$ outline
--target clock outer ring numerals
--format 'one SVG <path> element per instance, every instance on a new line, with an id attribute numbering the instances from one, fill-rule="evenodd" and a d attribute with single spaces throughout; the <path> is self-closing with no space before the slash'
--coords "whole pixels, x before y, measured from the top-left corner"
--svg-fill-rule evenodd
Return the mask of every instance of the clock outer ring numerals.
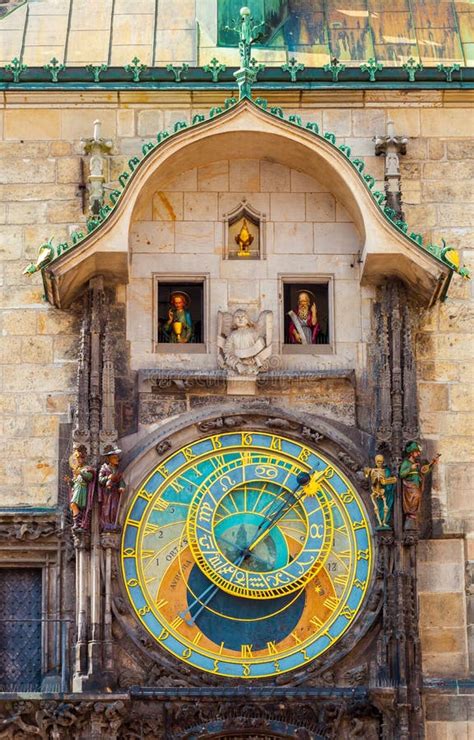
<path id="1" fill-rule="evenodd" d="M 300 670 L 335 646 L 358 617 L 373 577 L 372 534 L 366 509 L 348 479 L 324 455 L 301 443 L 277 434 L 250 430 L 245 432 L 231 431 L 199 439 L 174 452 L 156 466 L 132 495 L 123 525 L 121 557 L 124 588 L 136 618 L 159 646 L 193 669 L 236 680 L 265 678 L 290 671 Z M 298 472 L 333 470 L 323 487 L 334 524 L 328 527 L 334 534 L 326 564 L 301 589 L 286 597 L 272 595 L 264 599 L 242 599 L 221 591 L 190 626 L 184 615 L 194 598 L 203 593 L 203 573 L 195 561 L 188 538 L 187 522 L 193 501 L 201 501 L 204 490 L 223 475 L 256 462 L 274 467 L 276 484 L 294 490 Z M 302 597 L 304 606 L 291 627 L 286 626 L 294 605 Z M 253 631 L 255 622 L 246 612 L 251 606 L 264 630 L 259 639 Z M 235 603 L 240 619 L 222 610 L 218 600 Z M 273 620 L 273 628 L 267 627 L 267 611 Z M 207 589 L 197 607 L 209 597 Z M 289 604 L 279 612 L 276 603 Z M 206 614 L 207 626 L 201 620 Z M 210 589 L 216 588 L 211 580 Z"/>
<path id="2" fill-rule="evenodd" d="M 187 530 L 188 541 L 195 560 L 202 572 L 217 586 L 225 592 L 239 597 L 261 599 L 287 595 L 301 589 L 307 583 L 314 578 L 324 565 L 329 552 L 333 535 L 333 520 L 328 495 L 321 486 L 314 495 L 302 495 L 299 505 L 303 508 L 306 519 L 305 541 L 297 557 L 285 567 L 265 572 L 250 571 L 238 566 L 227 559 L 220 549 L 215 534 L 214 519 L 220 503 L 245 481 L 252 482 L 252 477 L 261 465 L 243 465 L 232 470 L 232 475 L 224 475 L 227 485 L 222 485 L 221 479 L 217 478 L 210 486 L 203 486 L 196 494 L 191 504 L 188 517 Z M 284 494 L 291 495 L 291 489 L 285 488 Z"/>

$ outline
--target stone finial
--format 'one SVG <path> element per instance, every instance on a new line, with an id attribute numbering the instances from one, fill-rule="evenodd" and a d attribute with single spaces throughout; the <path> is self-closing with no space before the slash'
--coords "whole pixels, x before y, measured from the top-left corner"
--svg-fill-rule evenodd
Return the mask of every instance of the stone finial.
<path id="1" fill-rule="evenodd" d="M 101 137 L 101 120 L 94 120 L 93 138 L 81 139 L 84 149 L 84 153 L 89 156 L 88 164 L 89 164 L 88 184 L 89 210 L 91 214 L 98 214 L 104 202 L 104 183 L 106 179 L 104 172 L 106 163 L 106 156 L 111 154 L 113 147 L 113 141 Z"/>
<path id="2" fill-rule="evenodd" d="M 406 136 L 400 136 L 395 134 L 394 122 L 390 119 L 387 123 L 386 135 L 382 136 L 374 136 L 375 148 L 375 154 L 378 156 L 383 155 L 385 158 L 385 191 L 387 199 L 387 206 L 394 210 L 399 219 L 403 219 L 402 203 L 401 198 L 401 180 L 399 155 L 405 155 L 408 139 Z"/>
<path id="3" fill-rule="evenodd" d="M 240 69 L 233 74 L 239 86 L 239 99 L 251 98 L 251 88 L 257 77 L 258 72 L 263 68 L 260 64 L 257 68 L 251 57 L 252 45 L 261 38 L 261 30 L 264 24 L 254 24 L 250 9 L 245 6 L 240 9 L 240 20 L 238 24 L 233 27 L 226 27 L 226 30 L 236 32 L 239 38 Z"/>

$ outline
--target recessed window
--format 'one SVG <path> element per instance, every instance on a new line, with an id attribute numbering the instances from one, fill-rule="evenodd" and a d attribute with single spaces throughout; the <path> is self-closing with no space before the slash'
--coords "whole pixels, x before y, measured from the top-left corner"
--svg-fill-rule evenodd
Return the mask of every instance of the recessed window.
<path id="1" fill-rule="evenodd" d="M 204 324 L 204 280 L 174 281 L 172 282 L 157 280 L 157 341 L 160 346 L 168 346 L 170 353 L 180 348 L 193 347 L 197 345 L 203 345 L 206 340 Z"/>
<path id="2" fill-rule="evenodd" d="M 330 321 L 329 282 L 311 282 L 284 282 L 283 287 L 284 321 L 284 344 L 290 347 L 306 349 L 319 345 L 329 345 L 331 332 Z"/>

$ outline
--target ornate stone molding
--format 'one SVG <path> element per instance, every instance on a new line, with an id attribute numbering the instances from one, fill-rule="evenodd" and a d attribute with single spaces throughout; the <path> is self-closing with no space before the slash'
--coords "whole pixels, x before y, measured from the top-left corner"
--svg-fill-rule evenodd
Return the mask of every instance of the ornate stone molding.
<path id="1" fill-rule="evenodd" d="M 60 526 L 57 514 L 46 515 L 42 515 L 26 512 L 23 514 L 16 513 L 11 515 L 0 513 L 0 541 L 14 542 L 27 542 L 38 541 L 50 538 L 57 537 L 60 533 Z"/>

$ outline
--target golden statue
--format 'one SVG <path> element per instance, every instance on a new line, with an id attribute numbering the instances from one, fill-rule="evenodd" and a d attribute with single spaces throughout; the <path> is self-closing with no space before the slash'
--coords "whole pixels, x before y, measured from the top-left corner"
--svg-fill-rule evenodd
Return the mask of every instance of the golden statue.
<path id="1" fill-rule="evenodd" d="M 240 249 L 237 253 L 237 257 L 250 257 L 250 246 L 254 240 L 254 236 L 250 233 L 248 229 L 248 225 L 246 219 L 244 218 L 239 234 L 235 236 L 235 241 Z"/>

